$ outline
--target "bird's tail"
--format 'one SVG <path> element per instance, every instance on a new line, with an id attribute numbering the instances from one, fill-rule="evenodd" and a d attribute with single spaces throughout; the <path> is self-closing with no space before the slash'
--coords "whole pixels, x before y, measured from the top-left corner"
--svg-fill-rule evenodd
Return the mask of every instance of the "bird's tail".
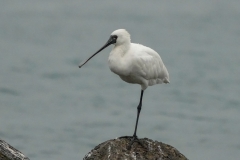
<path id="1" fill-rule="evenodd" d="M 163 82 L 166 83 L 170 83 L 170 80 L 168 78 L 164 78 Z"/>

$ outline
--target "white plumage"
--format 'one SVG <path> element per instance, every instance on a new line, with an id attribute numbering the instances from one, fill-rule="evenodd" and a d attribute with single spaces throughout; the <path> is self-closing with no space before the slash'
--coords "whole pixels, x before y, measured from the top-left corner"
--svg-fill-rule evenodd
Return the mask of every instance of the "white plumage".
<path id="1" fill-rule="evenodd" d="M 133 136 L 129 146 L 131 146 L 136 140 L 140 143 L 138 139 L 136 134 L 137 130 L 139 116 L 141 109 L 142 105 L 142 101 L 144 90 L 149 86 L 157 84 L 165 83 L 169 83 L 169 74 L 159 54 L 152 49 L 148 47 L 144 46 L 140 44 L 131 43 L 130 34 L 124 29 L 120 29 L 113 31 L 110 37 L 106 44 L 79 66 L 80 68 L 98 53 L 111 44 L 115 45 L 110 53 L 108 61 L 109 67 L 111 71 L 120 76 L 120 78 L 126 82 L 130 83 L 141 84 L 141 92 L 140 101 L 137 110 L 138 110 L 135 128 Z"/>
<path id="2" fill-rule="evenodd" d="M 148 47 L 144 46 L 140 44 L 131 43 L 129 33 L 124 29 L 120 29 L 115 31 L 110 35 L 117 35 L 118 37 L 116 42 L 110 54 L 108 61 L 110 70 L 120 76 L 121 79 L 129 83 L 135 83 L 140 84 L 143 91 L 149 86 L 162 83 L 169 83 L 169 75 L 167 70 L 159 54 L 152 49 Z"/>

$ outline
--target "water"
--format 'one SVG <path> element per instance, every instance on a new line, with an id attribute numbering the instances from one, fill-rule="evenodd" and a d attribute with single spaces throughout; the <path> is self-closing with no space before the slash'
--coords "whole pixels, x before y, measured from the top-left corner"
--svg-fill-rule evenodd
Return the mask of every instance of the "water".
<path id="1" fill-rule="evenodd" d="M 187 157 L 194 160 L 211 159 L 223 160 L 228 159 L 239 159 L 240 153 L 240 115 L 240 85 L 239 55 L 240 47 L 240 1 L 236 0 L 228 1 L 221 0 L 215 1 L 142 1 L 135 2 L 123 1 L 70 1 L 57 0 L 53 1 L 41 0 L 43 1 L 0 1 L 0 56 L 0 138 L 6 141 L 24 153 L 31 159 L 37 160 L 48 159 L 54 160 L 65 159 L 81 159 L 97 144 L 116 137 L 133 134 L 136 115 L 136 109 L 140 94 L 140 86 L 127 84 L 109 70 L 107 64 L 107 58 L 110 51 L 110 47 L 102 52 L 81 69 L 78 68 L 78 64 L 102 46 L 108 39 L 111 32 L 119 28 L 125 28 L 131 33 L 133 42 L 140 43 L 155 49 L 161 56 L 170 74 L 170 84 L 150 87 L 145 92 L 138 130 L 138 137 L 146 137 L 172 145 Z"/>

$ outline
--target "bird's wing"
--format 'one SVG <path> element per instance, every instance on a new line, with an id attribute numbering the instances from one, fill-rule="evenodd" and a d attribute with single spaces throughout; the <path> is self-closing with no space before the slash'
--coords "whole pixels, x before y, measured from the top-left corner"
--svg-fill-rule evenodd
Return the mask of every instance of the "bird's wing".
<path id="1" fill-rule="evenodd" d="M 159 54 L 150 48 L 143 46 L 142 45 L 139 51 L 135 53 L 134 60 L 135 60 L 133 68 L 137 73 L 137 74 L 142 76 L 145 79 L 150 81 L 154 81 L 152 82 L 153 84 L 151 85 L 158 83 L 169 83 L 169 75 L 167 70 Z"/>

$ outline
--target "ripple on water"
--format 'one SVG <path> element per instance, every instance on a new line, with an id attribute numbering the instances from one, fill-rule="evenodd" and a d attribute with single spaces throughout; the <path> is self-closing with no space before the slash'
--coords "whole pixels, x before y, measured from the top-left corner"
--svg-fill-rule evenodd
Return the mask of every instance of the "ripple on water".
<path id="1" fill-rule="evenodd" d="M 15 90 L 8 88 L 3 87 L 1 88 L 0 89 L 0 93 L 1 93 L 9 95 L 18 96 L 19 94 L 20 93 Z"/>

